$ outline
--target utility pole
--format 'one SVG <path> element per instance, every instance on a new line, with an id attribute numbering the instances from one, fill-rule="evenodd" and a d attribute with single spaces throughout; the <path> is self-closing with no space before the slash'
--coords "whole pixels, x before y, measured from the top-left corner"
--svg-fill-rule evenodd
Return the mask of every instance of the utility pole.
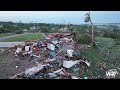
<path id="1" fill-rule="evenodd" d="M 90 18 L 90 22 L 92 26 L 92 46 L 93 48 L 94 40 L 94 28 L 93 24 L 91 20 L 91 16 Z M 90 10 L 89 12 L 89 17 L 90 15 Z"/>
<path id="2" fill-rule="evenodd" d="M 93 24 L 91 20 L 90 14 L 90 10 L 89 13 L 86 14 L 85 22 L 90 22 L 92 27 L 92 31 L 91 29 L 92 33 L 91 37 L 93 38 L 91 38 L 92 40 L 91 44 L 93 48 L 94 40 L 94 28 Z"/>

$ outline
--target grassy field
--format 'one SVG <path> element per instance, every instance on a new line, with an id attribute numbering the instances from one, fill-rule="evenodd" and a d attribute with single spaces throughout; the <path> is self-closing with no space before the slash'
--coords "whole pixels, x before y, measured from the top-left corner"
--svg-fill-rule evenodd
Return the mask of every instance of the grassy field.
<path id="1" fill-rule="evenodd" d="M 85 49 L 85 50 L 83 54 L 86 58 L 86 59 L 91 61 L 91 65 L 88 69 L 88 71 L 86 70 L 84 74 L 85 76 L 89 76 L 89 78 L 91 74 L 92 75 L 96 77 L 101 76 L 101 77 L 105 77 L 105 74 L 107 70 L 120 68 L 120 40 L 113 39 L 109 38 L 99 37 L 95 37 L 95 41 L 99 42 L 98 43 L 97 48 L 89 48 Z M 102 63 L 101 65 L 99 64 Z M 103 68 L 104 67 L 106 68 Z"/>
<path id="2" fill-rule="evenodd" d="M 14 35 L 14 33 L 2 33 L 1 35 L 0 33 L 0 38 L 3 37 L 7 36 Z"/>
<path id="3" fill-rule="evenodd" d="M 96 37 L 95 40 L 97 42 L 98 42 L 97 48 L 87 48 L 84 53 L 84 55 L 85 55 L 87 59 L 89 59 L 93 62 L 98 63 L 96 62 L 104 59 L 110 60 L 108 61 L 112 61 L 115 60 L 113 61 L 117 60 L 120 61 L 120 40 L 113 39 L 109 38 L 100 37 Z"/>
<path id="4" fill-rule="evenodd" d="M 87 60 L 89 60 L 93 63 L 95 64 L 104 58 L 100 55 L 100 54 L 98 49 L 88 48 L 86 50 L 85 48 L 84 55 L 85 56 Z"/>
<path id="5" fill-rule="evenodd" d="M 20 36 L 14 38 L 4 39 L 6 40 L 1 40 L 1 42 L 10 42 L 19 41 L 32 40 L 40 40 L 41 38 L 41 33 L 36 33 L 32 34 L 28 34 Z"/>

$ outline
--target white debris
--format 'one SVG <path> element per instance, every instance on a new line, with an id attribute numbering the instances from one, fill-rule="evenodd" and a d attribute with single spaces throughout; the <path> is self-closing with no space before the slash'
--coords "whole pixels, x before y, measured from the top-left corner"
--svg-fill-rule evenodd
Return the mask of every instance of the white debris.
<path id="1" fill-rule="evenodd" d="M 90 66 L 90 63 L 87 61 L 84 62 L 88 65 L 86 66 Z"/>
<path id="2" fill-rule="evenodd" d="M 39 64 L 39 62 L 37 61 L 34 63 Z"/>
<path id="3" fill-rule="evenodd" d="M 30 51 L 30 46 L 25 46 L 25 51 L 28 51 L 26 52 Z"/>
<path id="4" fill-rule="evenodd" d="M 72 54 L 74 50 L 67 50 L 67 53 L 68 57 L 73 57 L 73 55 Z"/>
<path id="5" fill-rule="evenodd" d="M 80 62 L 84 62 L 89 68 L 90 64 L 86 59 L 86 61 L 80 60 Z"/>
<path id="6" fill-rule="evenodd" d="M 15 54 L 17 54 L 22 51 L 22 48 L 17 48 L 15 52 Z"/>
<path id="7" fill-rule="evenodd" d="M 34 51 L 30 50 L 32 51 L 30 51 L 26 53 L 30 54 Z"/>
<path id="8" fill-rule="evenodd" d="M 118 73 L 117 69 L 112 69 L 106 72 L 106 76 L 109 78 L 115 78 L 115 77 Z"/>
<path id="9" fill-rule="evenodd" d="M 66 74 L 62 71 L 63 69 L 64 68 L 58 70 L 51 72 L 53 73 L 48 73 L 49 77 L 56 77 L 58 75 L 56 74 L 64 75 Z"/>
<path id="10" fill-rule="evenodd" d="M 33 43 L 33 46 L 36 46 L 37 44 L 38 43 Z"/>
<path id="11" fill-rule="evenodd" d="M 53 73 L 48 73 L 49 77 L 56 77 L 57 75 Z"/>
<path id="12" fill-rule="evenodd" d="M 39 55 L 39 56 L 32 54 L 29 56 L 33 56 L 38 58 L 42 57 Z"/>
<path id="13" fill-rule="evenodd" d="M 88 48 L 91 48 L 90 44 L 89 46 L 88 44 Z"/>
<path id="14" fill-rule="evenodd" d="M 15 66 L 15 68 L 18 68 L 18 66 Z"/>
<path id="15" fill-rule="evenodd" d="M 56 45 L 58 42 L 59 41 L 54 40 L 56 41 L 52 41 L 52 43 Z"/>
<path id="16" fill-rule="evenodd" d="M 70 68 L 76 64 L 80 62 L 80 60 L 74 61 L 70 60 L 72 61 L 65 61 L 64 59 L 63 63 L 63 67 L 68 68 Z"/>
<path id="17" fill-rule="evenodd" d="M 84 79 L 88 79 L 88 77 L 84 77 Z"/>
<path id="18" fill-rule="evenodd" d="M 62 71 L 64 69 L 62 68 L 58 70 L 53 72 L 54 73 L 58 73 Z"/>
<path id="19" fill-rule="evenodd" d="M 63 39 L 67 42 L 71 41 L 69 40 L 71 39 L 65 38 Z"/>
<path id="20" fill-rule="evenodd" d="M 47 43 L 47 48 L 51 50 L 55 50 L 55 46 L 54 45 L 49 43 L 48 45 Z"/>
<path id="21" fill-rule="evenodd" d="M 43 69 L 43 66 L 39 67 L 40 68 L 36 67 L 33 67 L 26 70 L 25 75 L 25 76 L 30 75 L 32 75 L 36 73 L 37 72 L 38 72 Z"/>
<path id="22" fill-rule="evenodd" d="M 75 76 L 71 76 L 72 79 L 79 79 L 79 78 Z"/>
<path id="23" fill-rule="evenodd" d="M 64 71 L 63 73 L 63 68 L 60 69 L 53 72 L 55 74 L 65 75 Z"/>
<path id="24" fill-rule="evenodd" d="M 76 64 L 80 63 L 78 62 L 83 62 L 88 66 L 90 66 L 90 63 L 86 60 L 87 61 L 82 60 L 72 61 L 73 60 L 69 61 L 65 61 L 64 59 L 63 63 L 63 67 L 68 68 L 70 68 Z"/>
<path id="25" fill-rule="evenodd" d="M 22 48 L 17 48 L 17 50 L 15 50 L 21 52 L 22 50 Z"/>
<path id="26" fill-rule="evenodd" d="M 48 65 L 50 64 L 43 65 L 39 64 L 35 67 L 30 68 L 25 71 L 25 76 L 33 75 L 43 69 L 43 67 Z"/>
<path id="27" fill-rule="evenodd" d="M 56 60 L 57 59 L 49 59 L 45 60 L 45 62 L 52 62 Z"/>

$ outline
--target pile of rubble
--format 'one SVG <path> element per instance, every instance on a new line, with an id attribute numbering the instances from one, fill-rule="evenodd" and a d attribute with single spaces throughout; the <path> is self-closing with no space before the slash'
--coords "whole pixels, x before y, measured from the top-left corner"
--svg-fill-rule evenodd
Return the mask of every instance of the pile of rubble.
<path id="1" fill-rule="evenodd" d="M 49 34 L 45 33 L 47 34 L 43 34 L 43 38 L 40 40 L 32 40 L 24 42 L 27 44 L 25 46 L 21 45 L 19 45 L 15 46 L 15 56 L 21 59 L 22 60 L 24 60 L 24 58 L 28 58 L 29 56 L 29 62 L 33 61 L 34 62 L 36 63 L 36 66 L 27 69 L 19 74 L 13 75 L 15 76 L 10 77 L 10 79 L 25 79 L 27 78 L 34 79 L 38 78 L 37 79 L 45 78 L 50 79 L 52 78 L 57 79 L 66 79 L 64 78 L 73 79 L 81 79 L 81 78 L 76 76 L 72 73 L 68 72 L 69 69 L 76 65 L 80 65 L 82 63 L 86 64 L 86 66 L 90 67 L 90 64 L 86 59 L 81 56 L 81 52 L 80 51 L 77 47 L 76 49 L 74 38 L 73 40 L 73 34 L 67 33 L 53 33 Z"/>

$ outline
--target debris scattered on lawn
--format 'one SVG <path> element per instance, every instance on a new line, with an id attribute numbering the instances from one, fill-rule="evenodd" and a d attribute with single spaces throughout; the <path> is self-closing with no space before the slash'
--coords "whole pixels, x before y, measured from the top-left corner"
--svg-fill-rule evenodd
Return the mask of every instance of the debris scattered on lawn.
<path id="1" fill-rule="evenodd" d="M 21 45 L 19 45 L 15 46 L 16 51 L 15 52 L 15 56 L 20 57 L 20 59 L 22 59 L 30 57 L 30 60 L 27 61 L 31 61 L 31 60 L 37 64 L 38 65 L 27 69 L 22 73 L 21 77 L 16 77 L 20 75 L 16 75 L 11 78 L 53 78 L 57 79 L 64 78 L 77 79 L 81 79 L 80 77 L 76 76 L 72 73 L 69 72 L 69 71 L 73 66 L 78 65 L 83 65 L 79 62 L 85 63 L 89 68 L 90 64 L 87 60 L 86 60 L 81 57 L 81 51 L 77 48 L 76 47 L 75 33 L 71 31 L 71 33 L 55 33 L 47 34 L 47 33 L 43 35 L 43 39 L 39 40 L 30 40 L 25 42 L 26 44 L 25 46 Z M 15 67 L 18 68 L 18 66 Z M 77 68 L 79 68 L 78 66 Z"/>

